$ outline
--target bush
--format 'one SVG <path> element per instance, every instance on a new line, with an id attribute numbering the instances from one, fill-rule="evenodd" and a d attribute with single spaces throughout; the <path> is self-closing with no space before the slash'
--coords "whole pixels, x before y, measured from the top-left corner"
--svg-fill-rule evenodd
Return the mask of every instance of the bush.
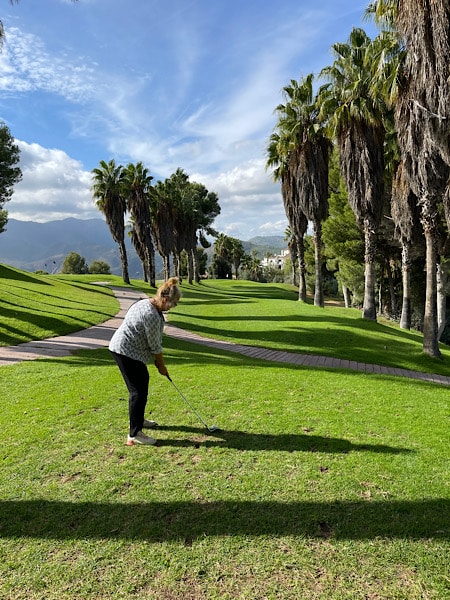
<path id="1" fill-rule="evenodd" d="M 110 265 L 104 261 L 98 260 L 94 260 L 89 267 L 88 272 L 91 274 L 103 274 L 107 275 L 111 274 L 110 269 Z"/>
<path id="2" fill-rule="evenodd" d="M 86 274 L 88 271 L 88 267 L 85 258 L 81 256 L 75 252 L 70 252 L 64 260 L 61 271 L 64 274 Z"/>

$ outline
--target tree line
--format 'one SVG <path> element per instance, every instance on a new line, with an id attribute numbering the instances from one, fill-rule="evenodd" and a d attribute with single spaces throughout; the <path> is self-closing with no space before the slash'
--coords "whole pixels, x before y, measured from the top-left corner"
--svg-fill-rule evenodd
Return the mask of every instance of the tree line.
<path id="1" fill-rule="evenodd" d="M 125 219 L 126 214 L 131 215 L 129 224 L 132 243 L 143 266 L 144 280 L 154 287 L 156 283 L 155 262 L 155 254 L 157 250 L 163 259 L 164 278 L 168 280 L 173 266 L 173 272 L 181 279 L 182 254 L 186 255 L 187 265 L 187 278 L 189 283 L 200 281 L 200 275 L 198 246 L 205 248 L 210 246 L 207 236 L 218 236 L 212 225 L 215 218 L 221 213 L 217 193 L 208 191 L 203 184 L 189 180 L 189 175 L 179 168 L 169 177 L 152 185 L 153 178 L 142 162 L 120 166 L 113 159 L 108 162 L 102 160 L 97 168 L 92 170 L 92 191 L 96 206 L 103 213 L 113 239 L 118 244 L 124 283 L 129 283 L 128 261 L 125 243 L 126 226 Z"/>
<path id="2" fill-rule="evenodd" d="M 298 81 L 292 80 L 283 90 L 283 102 L 276 107 L 277 123 L 268 143 L 266 166 L 280 183 L 283 200 L 294 242 L 299 268 L 299 299 L 306 299 L 304 240 L 309 221 L 313 224 L 315 257 L 315 305 L 323 306 L 322 279 L 323 225 L 330 217 L 330 188 L 329 179 L 330 157 L 337 152 L 340 171 L 349 203 L 364 240 L 364 279 L 363 318 L 376 320 L 376 262 L 383 227 L 389 219 L 392 224 L 392 235 L 401 254 L 403 304 L 400 323 L 403 328 L 411 327 L 411 303 L 410 282 L 412 261 L 416 255 L 424 255 L 426 277 L 423 325 L 423 350 L 433 356 L 440 357 L 439 345 L 438 310 L 445 307 L 445 283 L 448 272 L 445 261 L 450 255 L 450 6 L 448 0 L 375 0 L 366 9 L 366 18 L 374 20 L 380 32 L 373 40 L 360 28 L 353 29 L 347 42 L 333 44 L 334 63 L 322 69 L 318 79 L 325 81 L 315 89 L 314 75 L 310 74 Z M 349 281 L 344 270 L 340 277 L 345 292 Z M 391 242 L 392 261 L 396 261 L 395 244 Z"/>

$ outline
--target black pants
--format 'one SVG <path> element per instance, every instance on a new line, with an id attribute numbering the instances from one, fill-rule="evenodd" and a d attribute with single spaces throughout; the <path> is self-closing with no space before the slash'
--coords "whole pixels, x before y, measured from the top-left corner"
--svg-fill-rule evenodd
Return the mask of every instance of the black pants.
<path id="1" fill-rule="evenodd" d="M 134 437 L 142 428 L 144 420 L 144 415 L 148 397 L 149 377 L 148 367 L 142 362 L 127 357 L 123 355 L 111 352 L 120 370 L 129 392 L 129 417 L 130 427 L 129 436 Z"/>

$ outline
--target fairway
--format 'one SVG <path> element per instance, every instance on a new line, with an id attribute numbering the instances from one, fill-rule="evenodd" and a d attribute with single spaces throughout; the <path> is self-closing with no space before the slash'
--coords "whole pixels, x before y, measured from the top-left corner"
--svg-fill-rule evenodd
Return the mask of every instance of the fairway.
<path id="1" fill-rule="evenodd" d="M 152 369 L 148 417 L 161 424 L 155 432 L 157 447 L 126 447 L 127 419 L 126 389 L 107 350 L 81 351 L 70 357 L 29 362 L 1 368 L 2 429 L 7 432 L 1 450 L 0 597 L 36 599 L 84 598 L 247 599 L 442 599 L 449 596 L 448 566 L 450 522 L 448 451 L 449 402 L 447 388 L 408 379 L 339 370 L 309 368 L 263 361 L 166 337 L 165 356 L 171 377 L 208 424 L 216 424 L 221 430 L 210 434 L 168 380 Z M 173 313 L 174 321 L 198 305 L 210 333 L 216 317 L 209 317 L 211 291 L 205 286 L 205 294 L 185 288 L 183 300 Z M 234 288 L 233 302 L 236 310 L 252 301 L 248 292 L 240 300 Z"/>

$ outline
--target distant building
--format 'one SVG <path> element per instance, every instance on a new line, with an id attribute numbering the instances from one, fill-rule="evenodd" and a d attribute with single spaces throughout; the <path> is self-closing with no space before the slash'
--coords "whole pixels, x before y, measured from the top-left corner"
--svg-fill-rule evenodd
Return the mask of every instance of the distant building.
<path id="1" fill-rule="evenodd" d="M 290 254 L 288 249 L 284 249 L 281 254 L 277 255 L 272 255 L 268 257 L 263 258 L 261 262 L 261 267 L 269 267 L 281 270 L 283 270 L 286 259 L 290 258 Z"/>

